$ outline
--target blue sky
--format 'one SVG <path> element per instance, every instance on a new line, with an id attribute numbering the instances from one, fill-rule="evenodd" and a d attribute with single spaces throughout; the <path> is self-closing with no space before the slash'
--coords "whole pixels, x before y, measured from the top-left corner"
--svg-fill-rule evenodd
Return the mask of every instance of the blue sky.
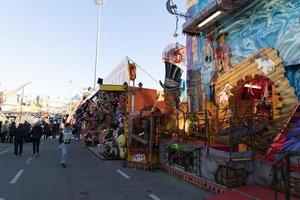
<path id="1" fill-rule="evenodd" d="M 97 10 L 92 0 L 15 0 L 11 1 L 1 1 L 0 8 L 0 90 L 8 89 L 28 81 L 33 82 L 26 90 L 27 95 L 47 94 L 52 98 L 66 99 L 69 95 L 69 80 L 72 80 L 71 89 L 73 95 L 83 87 L 92 86 L 95 56 L 96 26 L 96 18 Z M 172 37 L 175 27 L 175 17 L 170 15 L 165 8 L 165 0 L 108 0 L 102 11 L 101 25 L 100 52 L 100 76 L 104 77 L 126 56 L 130 57 L 158 80 L 164 80 L 164 65 L 161 59 L 161 54 L 166 45 L 176 42 L 185 43 L 185 37 L 181 35 L 177 38 Z M 145 76 L 142 72 L 138 71 L 138 81 L 142 81 L 145 87 L 159 87 L 155 82 Z M 183 0 L 175 1 L 183 12 L 185 8 Z"/>

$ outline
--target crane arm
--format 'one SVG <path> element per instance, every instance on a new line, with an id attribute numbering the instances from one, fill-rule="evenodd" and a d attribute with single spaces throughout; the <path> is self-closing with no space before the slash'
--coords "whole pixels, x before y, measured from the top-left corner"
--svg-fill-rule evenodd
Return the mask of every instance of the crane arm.
<path id="1" fill-rule="evenodd" d="M 13 95 L 22 89 L 26 86 L 32 83 L 30 82 L 32 81 L 28 82 L 19 86 L 16 88 L 7 92 L 4 92 L 4 97 L 6 98 L 12 95 Z"/>

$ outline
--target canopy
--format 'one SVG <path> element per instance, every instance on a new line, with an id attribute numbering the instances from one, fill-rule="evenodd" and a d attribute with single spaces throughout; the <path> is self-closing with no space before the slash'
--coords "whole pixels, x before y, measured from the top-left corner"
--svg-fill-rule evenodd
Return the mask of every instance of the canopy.
<path id="1" fill-rule="evenodd" d="M 99 91 L 100 90 L 96 90 L 92 91 L 90 95 L 89 94 L 83 102 L 84 103 L 89 100 L 96 96 Z"/>

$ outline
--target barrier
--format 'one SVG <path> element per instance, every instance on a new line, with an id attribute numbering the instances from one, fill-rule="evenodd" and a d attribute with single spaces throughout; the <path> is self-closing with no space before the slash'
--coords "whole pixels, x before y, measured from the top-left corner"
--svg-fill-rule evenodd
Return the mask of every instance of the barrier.
<path id="1" fill-rule="evenodd" d="M 213 182 L 196 176 L 191 174 L 189 174 L 173 168 L 165 166 L 163 166 L 162 169 L 168 173 L 177 177 L 185 181 L 193 184 L 199 187 L 210 191 L 217 194 L 219 193 L 223 193 L 229 190 L 228 189 L 226 187 Z"/>

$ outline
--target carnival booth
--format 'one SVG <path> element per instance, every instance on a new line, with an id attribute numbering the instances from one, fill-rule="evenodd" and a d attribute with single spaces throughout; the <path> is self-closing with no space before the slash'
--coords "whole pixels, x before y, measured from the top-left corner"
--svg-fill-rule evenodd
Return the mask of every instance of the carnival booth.
<path id="1" fill-rule="evenodd" d="M 128 167 L 132 167 L 147 170 L 152 169 L 158 167 L 159 160 L 158 155 L 159 157 L 159 144 L 163 127 L 164 119 L 163 115 L 159 108 L 150 105 L 143 108 L 136 114 L 130 116 L 129 130 L 128 139 L 128 152 L 127 163 Z"/>
<path id="2" fill-rule="evenodd" d="M 127 94 L 125 86 L 105 85 L 101 85 L 99 90 L 92 92 L 83 102 L 78 108 L 75 113 L 74 118 L 76 122 L 74 126 L 81 129 L 81 137 L 88 146 L 93 145 L 91 146 L 101 145 L 99 148 L 100 153 L 107 157 L 120 157 L 120 151 L 118 141 L 118 139 L 123 137 L 124 133 L 125 116 L 127 103 Z"/>
<path id="3" fill-rule="evenodd" d="M 126 128 L 127 96 L 127 86 L 111 85 L 101 85 L 100 90 L 98 95 L 97 106 L 97 118 L 99 123 L 98 126 L 98 136 L 97 138 L 99 143 L 98 146 L 99 152 L 104 158 L 111 159 L 117 159 L 119 158 L 124 159 L 126 150 L 125 142 L 126 142 L 125 136 L 126 132 Z"/>
<path id="4" fill-rule="evenodd" d="M 186 127 L 193 121 L 202 121 L 202 128 L 192 128 L 198 132 L 203 132 L 204 140 L 203 144 L 192 145 L 188 142 L 165 140 L 161 145 L 164 153 L 171 149 L 165 158 L 161 163 L 166 167 L 169 172 L 195 184 L 217 193 L 221 193 L 230 188 L 251 184 L 255 184 L 283 191 L 288 199 L 291 193 L 300 195 L 298 154 L 299 148 L 299 127 L 300 69 L 298 45 L 299 28 L 293 20 L 299 15 L 300 2 L 296 0 L 289 1 L 291 6 L 286 6 L 286 1 L 280 0 L 261 1 L 257 0 L 217 1 L 193 1 L 187 0 L 187 15 L 190 16 L 183 25 L 183 31 L 186 35 L 188 108 L 185 115 Z M 168 1 L 171 10 L 176 8 L 172 1 Z M 185 163 L 184 168 L 173 164 Z M 189 148 L 193 153 L 187 154 Z"/>

